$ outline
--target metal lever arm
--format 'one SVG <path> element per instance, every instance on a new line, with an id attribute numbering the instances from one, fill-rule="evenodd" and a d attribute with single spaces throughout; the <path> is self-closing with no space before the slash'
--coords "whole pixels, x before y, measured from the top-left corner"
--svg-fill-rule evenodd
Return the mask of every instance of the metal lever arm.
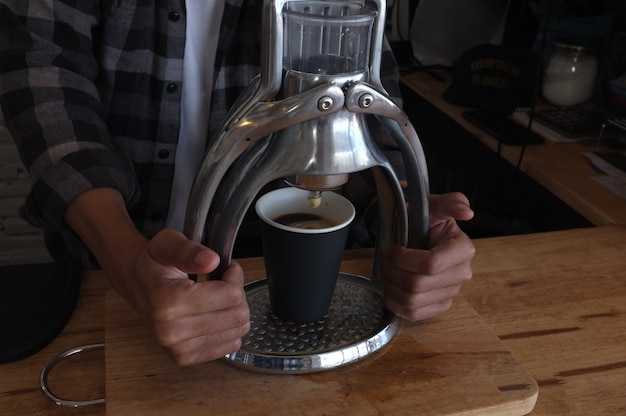
<path id="1" fill-rule="evenodd" d="M 323 84 L 301 93 L 278 101 L 256 103 L 248 112 L 239 117 L 229 129 L 222 132 L 207 152 L 199 169 L 193 184 L 187 208 L 184 226 L 184 232 L 187 237 L 197 242 L 201 241 L 206 218 L 213 201 L 217 189 L 228 169 L 234 162 L 252 143 L 288 126 L 296 124 L 319 117 L 323 114 L 329 114 L 340 110 L 344 104 L 344 95 L 342 89 L 335 85 L 329 84 Z"/>
<path id="2" fill-rule="evenodd" d="M 351 85 L 346 94 L 346 106 L 349 111 L 365 113 L 375 115 L 391 133 L 401 152 L 407 173 L 407 178 L 416 178 L 416 183 L 409 182 L 406 194 L 410 209 L 408 233 L 408 246 L 415 248 L 426 248 L 428 239 L 429 216 L 428 207 L 429 187 L 427 166 L 423 150 L 417 134 L 408 117 L 389 97 L 383 94 L 373 87 L 363 82 L 358 82 Z"/>

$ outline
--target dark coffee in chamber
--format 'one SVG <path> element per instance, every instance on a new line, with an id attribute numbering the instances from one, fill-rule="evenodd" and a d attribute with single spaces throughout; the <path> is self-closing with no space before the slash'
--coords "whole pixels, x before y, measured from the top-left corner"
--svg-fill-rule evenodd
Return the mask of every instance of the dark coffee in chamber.
<path id="1" fill-rule="evenodd" d="M 285 214 L 273 220 L 280 224 L 295 228 L 306 229 L 318 229 L 329 228 L 337 225 L 337 223 L 314 214 L 308 213 L 292 213 L 288 214 Z"/>

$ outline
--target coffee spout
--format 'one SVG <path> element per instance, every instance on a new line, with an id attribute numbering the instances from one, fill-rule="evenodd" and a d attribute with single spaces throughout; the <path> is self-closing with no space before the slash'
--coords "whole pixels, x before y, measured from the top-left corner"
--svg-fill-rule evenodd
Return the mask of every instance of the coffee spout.
<path id="1" fill-rule="evenodd" d="M 313 208 L 317 208 L 321 205 L 322 197 L 322 192 L 320 191 L 311 191 L 307 198 L 308 205 Z"/>

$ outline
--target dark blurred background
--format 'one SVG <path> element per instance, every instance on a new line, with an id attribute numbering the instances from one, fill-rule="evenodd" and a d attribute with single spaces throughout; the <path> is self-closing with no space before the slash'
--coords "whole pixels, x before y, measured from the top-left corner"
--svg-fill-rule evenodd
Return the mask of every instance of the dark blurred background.
<path id="1" fill-rule="evenodd" d="M 599 69 L 593 99 L 607 100 L 610 82 L 626 74 L 626 1 L 561 0 L 524 1 L 520 0 L 392 0 L 388 3 L 387 34 L 403 72 L 422 70 L 451 70 L 457 57 L 473 45 L 488 43 L 527 47 L 547 58 L 553 41 L 558 40 L 592 47 L 598 58 Z M 462 225 L 472 237 L 503 235 L 591 226 L 589 222 L 544 188 L 511 165 L 432 105 L 407 88 L 403 88 L 404 106 L 418 132 L 427 157 L 432 192 L 462 191 L 469 197 L 477 214 L 475 220 Z"/>

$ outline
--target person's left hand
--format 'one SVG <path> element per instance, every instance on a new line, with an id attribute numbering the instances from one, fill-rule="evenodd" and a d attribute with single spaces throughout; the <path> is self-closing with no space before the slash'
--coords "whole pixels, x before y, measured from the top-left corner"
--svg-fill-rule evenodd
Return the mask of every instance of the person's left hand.
<path id="1" fill-rule="evenodd" d="M 474 214 L 466 197 L 459 192 L 431 196 L 429 200 L 430 210 L 429 241 L 427 250 L 395 247 L 389 255 L 382 259 L 384 298 L 386 307 L 397 315 L 410 321 L 423 320 L 440 314 L 450 309 L 454 297 L 459 293 L 461 286 L 472 278 L 471 261 L 475 253 L 475 248 L 469 237 L 458 227 L 456 220 L 470 220 Z"/>

